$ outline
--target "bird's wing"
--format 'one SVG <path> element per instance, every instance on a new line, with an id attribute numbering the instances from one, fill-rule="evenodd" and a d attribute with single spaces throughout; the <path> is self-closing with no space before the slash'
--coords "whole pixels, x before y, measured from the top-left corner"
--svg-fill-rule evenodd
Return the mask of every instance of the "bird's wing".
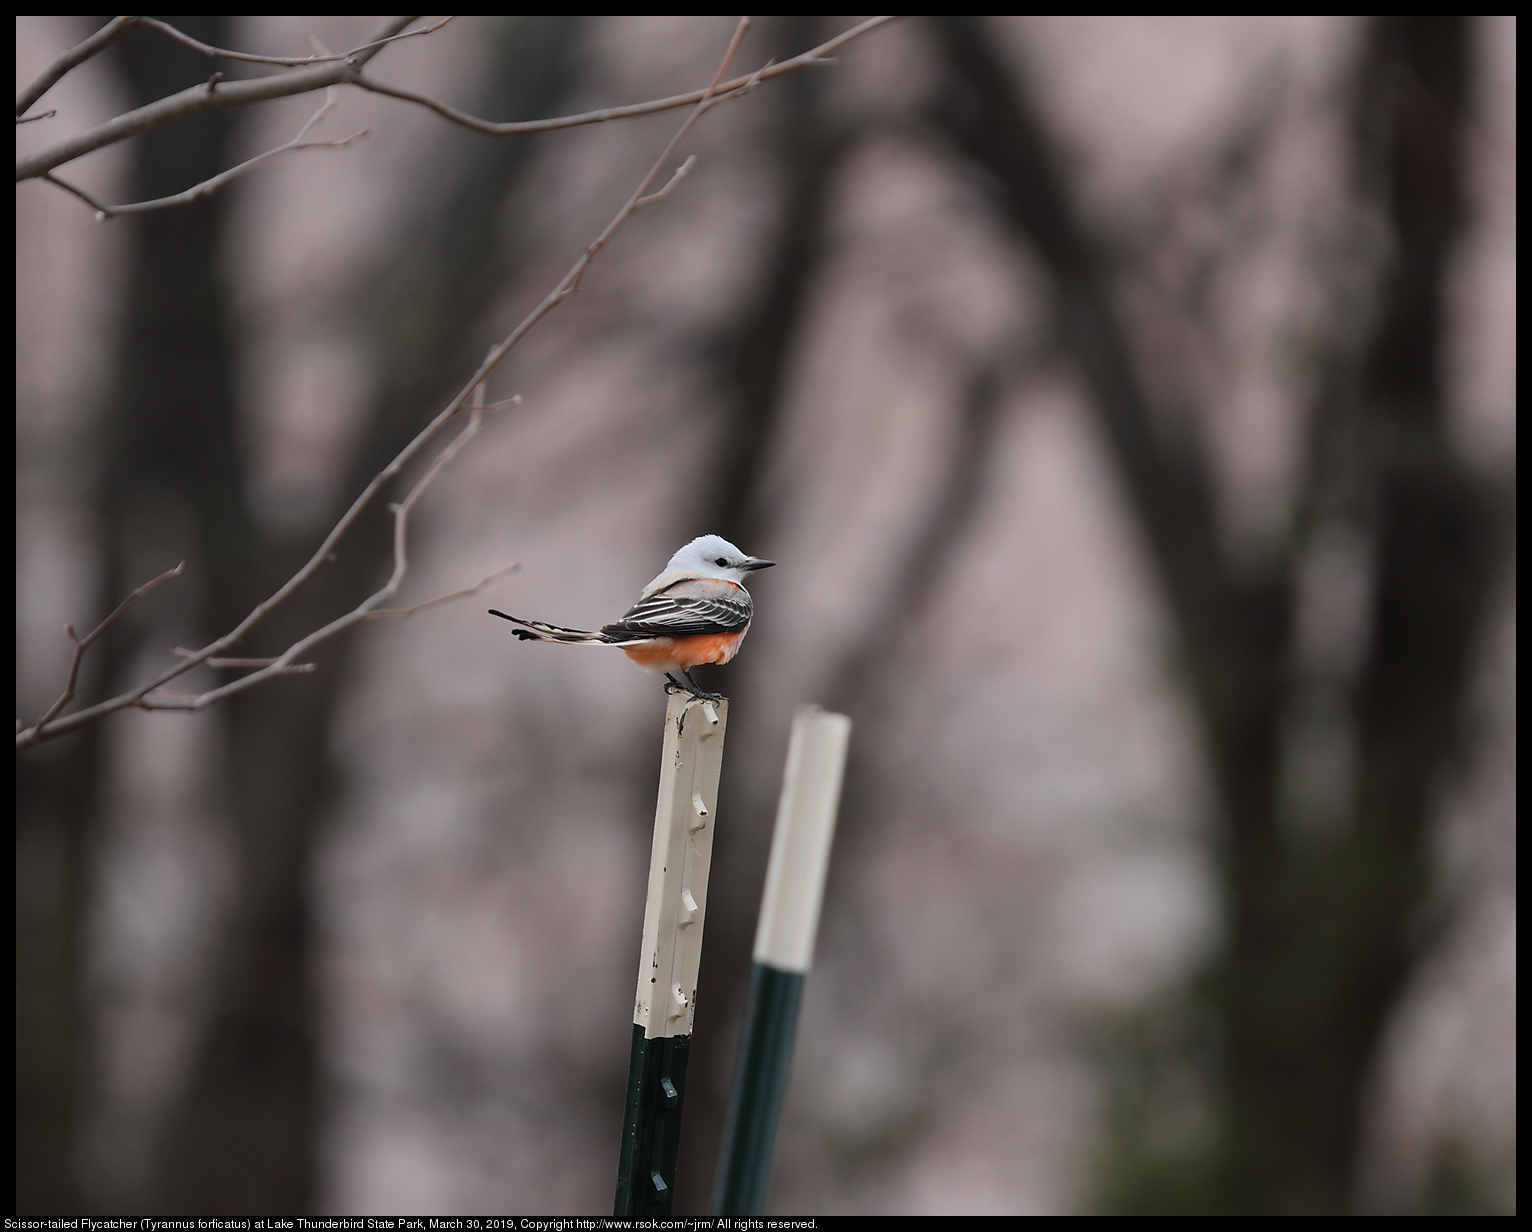
<path id="1" fill-rule="evenodd" d="M 664 636 L 742 632 L 751 622 L 753 607 L 748 594 L 735 587 L 732 595 L 696 596 L 657 594 L 640 599 L 618 622 L 604 626 L 601 632 L 609 636 L 631 635 Z"/>

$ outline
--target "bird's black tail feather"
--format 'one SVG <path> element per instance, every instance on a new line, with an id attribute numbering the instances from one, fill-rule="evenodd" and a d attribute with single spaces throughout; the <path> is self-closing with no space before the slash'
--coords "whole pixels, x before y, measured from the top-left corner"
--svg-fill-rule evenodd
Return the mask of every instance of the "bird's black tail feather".
<path id="1" fill-rule="evenodd" d="M 548 641 L 568 643 L 612 644 L 614 639 L 603 633 L 566 628 L 541 622 L 526 620 L 492 609 L 488 612 L 521 627 L 512 630 L 513 636 L 525 640 Z"/>

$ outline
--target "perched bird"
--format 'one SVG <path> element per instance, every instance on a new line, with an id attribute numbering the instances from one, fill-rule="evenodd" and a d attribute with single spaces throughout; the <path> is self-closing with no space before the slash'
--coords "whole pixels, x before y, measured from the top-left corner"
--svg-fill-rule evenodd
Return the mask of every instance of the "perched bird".
<path id="1" fill-rule="evenodd" d="M 640 599 L 617 621 L 593 633 L 514 617 L 493 609 L 489 613 L 517 624 L 512 635 L 524 640 L 621 647 L 632 661 L 666 677 L 668 691 L 683 690 L 700 699 L 720 700 L 721 696 L 701 689 L 688 670 L 700 664 L 726 664 L 736 655 L 753 618 L 753 602 L 742 581 L 749 572 L 773 566 L 774 562 L 752 557 L 717 535 L 704 535 L 683 546 L 670 560 L 666 568 L 643 589 Z"/>

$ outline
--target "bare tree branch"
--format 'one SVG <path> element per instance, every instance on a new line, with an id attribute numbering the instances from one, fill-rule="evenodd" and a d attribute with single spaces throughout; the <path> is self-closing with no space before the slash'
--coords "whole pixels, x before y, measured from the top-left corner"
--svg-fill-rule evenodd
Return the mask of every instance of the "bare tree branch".
<path id="1" fill-rule="evenodd" d="M 381 50 L 383 41 L 401 32 L 414 18 L 396 17 L 386 20 L 371 36 L 367 45 L 373 50 L 356 53 L 351 60 L 317 64 L 268 78 L 247 81 L 203 83 L 125 113 L 17 161 L 17 181 L 35 178 L 84 154 L 125 139 L 174 119 L 220 107 L 239 106 L 307 92 L 346 82 L 357 73 L 361 64 Z"/>
<path id="2" fill-rule="evenodd" d="M 431 26 L 417 30 L 396 34 L 360 45 L 344 53 L 325 53 L 303 57 L 280 57 L 238 52 L 212 47 L 157 19 L 145 17 L 129 19 L 135 23 L 158 30 L 190 48 L 210 57 L 291 67 L 338 61 L 353 63 L 360 52 L 378 49 L 388 43 L 435 32 L 453 20 L 454 16 L 448 16 Z"/>
<path id="3" fill-rule="evenodd" d="M 144 709 L 177 709 L 200 710 L 236 692 L 240 692 L 269 677 L 311 670 L 313 665 L 300 665 L 292 662 L 310 648 L 365 619 L 382 603 L 396 594 L 408 570 L 407 535 L 409 513 L 438 474 L 480 430 L 484 411 L 481 405 L 472 409 L 468 425 L 442 452 L 413 486 L 404 501 L 391 505 L 395 518 L 395 566 L 388 582 L 354 609 L 296 642 L 276 658 L 262 663 L 255 671 L 230 683 L 195 696 L 171 695 L 169 701 L 162 700 L 166 695 L 152 691 L 142 696 L 137 704 Z M 206 659 L 201 651 L 185 656 L 188 665 Z M 475 593 L 482 585 L 461 593 Z"/>
<path id="4" fill-rule="evenodd" d="M 243 657 L 213 657 L 203 661 L 204 666 L 215 668 L 248 668 L 269 666 L 277 661 L 276 657 L 249 658 Z M 195 650 L 177 645 L 171 648 L 171 653 L 184 657 L 196 654 Z"/>
<path id="5" fill-rule="evenodd" d="M 502 136 L 536 133 L 646 115 L 696 104 L 704 98 L 705 92 L 701 91 L 620 107 L 600 109 L 568 116 L 540 120 L 497 123 L 464 113 L 426 94 L 391 85 L 358 74 L 349 82 L 364 89 L 422 105 L 463 126 L 489 135 Z M 832 64 L 829 54 L 860 36 L 897 19 L 894 15 L 873 18 L 798 56 L 763 68 L 754 75 L 719 84 L 714 92 L 720 94 L 743 88 L 754 81 L 765 81 L 808 66 Z"/>
<path id="6" fill-rule="evenodd" d="M 111 208 L 98 201 L 83 190 L 55 176 L 51 172 L 39 177 L 46 181 L 75 196 L 97 213 L 98 219 L 106 219 Z"/>
<path id="7" fill-rule="evenodd" d="M 18 749 L 66 734 L 116 711 L 128 708 L 199 710 L 271 676 L 304 669 L 293 661 L 314 645 L 365 619 L 395 594 L 407 570 L 406 535 L 409 511 L 436 475 L 478 431 L 484 414 L 483 384 L 499 364 L 539 321 L 576 291 L 588 265 L 630 217 L 648 201 L 662 198 L 679 176 L 658 192 L 652 188 L 692 128 L 713 106 L 748 92 L 762 77 L 761 72 L 734 84 L 721 82 L 749 25 L 748 17 L 740 20 L 716 76 L 661 154 L 605 229 L 583 252 L 553 291 L 492 351 L 456 397 L 367 485 L 302 568 L 228 633 L 135 688 L 61 719 L 50 717 L 16 733 Z M 393 510 L 395 515 L 395 568 L 388 582 L 356 608 L 289 646 L 282 654 L 239 680 L 193 697 L 156 694 L 163 686 L 196 666 L 222 656 L 267 615 L 307 582 L 331 555 L 334 547 L 385 484 L 394 478 L 473 398 L 469 423 Z M 457 596 L 445 596 L 410 610 L 417 610 Z M 461 594 L 473 594 L 491 579 Z"/>
<path id="8" fill-rule="evenodd" d="M 699 104 L 708 98 L 718 99 L 755 84 L 811 65 L 823 65 L 828 54 L 866 33 L 895 19 L 888 16 L 873 18 L 796 57 L 704 90 L 638 104 L 540 120 L 496 123 L 468 115 L 429 96 L 362 76 L 361 67 L 383 44 L 400 33 L 394 23 L 407 23 L 414 18 L 396 18 L 360 50 L 347 53 L 344 58 L 315 57 L 315 63 L 292 72 L 252 81 L 201 84 L 126 113 L 17 161 L 17 180 L 42 177 L 52 169 L 92 151 L 117 142 L 177 118 L 218 107 L 246 105 L 344 83 L 422 105 L 463 126 L 495 136 L 523 135 L 622 119 Z"/>
<path id="9" fill-rule="evenodd" d="M 15 114 L 19 117 L 68 72 L 95 55 L 126 33 L 137 22 L 134 17 L 119 16 L 85 40 L 64 52 L 36 79 L 18 95 Z"/>
<path id="10" fill-rule="evenodd" d="M 364 615 L 363 619 L 405 618 L 437 606 L 475 595 L 494 582 L 520 569 L 520 562 L 515 562 L 489 575 L 474 585 L 415 605 L 406 609 L 382 609 L 370 611 Z"/>
<path id="11" fill-rule="evenodd" d="M 61 695 L 37 723 L 39 729 L 53 719 L 73 697 L 79 666 L 85 650 L 136 600 L 166 580 L 181 575 L 187 565 L 183 559 L 175 568 L 165 572 L 135 589 L 90 633 L 83 640 L 76 636 L 72 625 L 65 624 L 64 631 L 75 645 L 64 689 Z"/>
<path id="12" fill-rule="evenodd" d="M 327 53 L 302 57 L 265 56 L 212 47 L 157 19 L 144 16 L 118 16 L 95 34 L 64 53 L 17 98 L 16 113 L 18 118 L 67 73 L 99 52 L 136 26 L 154 29 L 203 54 L 215 58 L 292 67 L 332 62 L 356 63 L 361 52 L 373 52 L 390 42 L 435 32 L 455 18 L 449 16 L 429 27 L 374 39 L 343 53 Z M 39 119 L 45 116 L 33 116 L 26 120 Z"/>
<path id="13" fill-rule="evenodd" d="M 672 191 L 686 176 L 696 161 L 696 155 L 691 155 L 673 174 L 671 178 L 664 187 L 654 193 L 639 199 L 637 203 L 639 208 L 664 200 Z"/>
<path id="14" fill-rule="evenodd" d="M 41 177 L 76 196 L 97 210 L 97 220 L 104 221 L 118 214 L 140 213 L 186 203 L 215 192 L 229 182 L 264 162 L 286 152 L 307 149 L 329 149 L 345 147 L 368 134 L 369 130 L 362 129 L 345 138 L 331 141 L 304 141 L 305 136 L 338 102 L 335 86 L 326 89 L 326 100 L 291 141 L 267 151 L 178 193 L 148 201 L 114 206 L 99 203 L 87 193 L 50 172 Z"/>

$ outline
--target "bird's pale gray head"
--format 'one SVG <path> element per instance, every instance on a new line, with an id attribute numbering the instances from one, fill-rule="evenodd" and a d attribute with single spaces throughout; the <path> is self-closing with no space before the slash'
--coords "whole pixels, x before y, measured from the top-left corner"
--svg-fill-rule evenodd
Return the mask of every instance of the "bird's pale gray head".
<path id="1" fill-rule="evenodd" d="M 742 583 L 747 574 L 756 570 L 772 566 L 774 562 L 751 556 L 718 535 L 704 535 L 690 542 L 677 551 L 671 559 L 667 571 L 680 571 Z"/>

